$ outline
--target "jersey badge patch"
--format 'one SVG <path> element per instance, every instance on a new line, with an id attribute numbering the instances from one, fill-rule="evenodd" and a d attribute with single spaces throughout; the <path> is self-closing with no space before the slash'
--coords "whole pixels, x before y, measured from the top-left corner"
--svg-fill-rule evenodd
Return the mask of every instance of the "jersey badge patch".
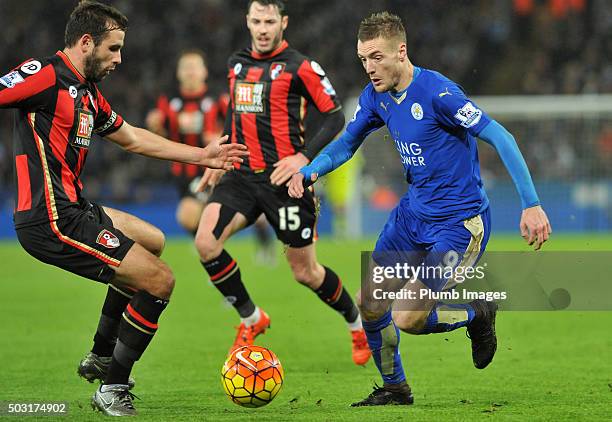
<path id="1" fill-rule="evenodd" d="M 469 128 L 477 124 L 480 120 L 482 115 L 482 111 L 474 106 L 471 102 L 467 102 L 464 106 L 460 108 L 454 116 L 460 123 L 460 125 L 466 128 Z"/>
<path id="2" fill-rule="evenodd" d="M 321 76 L 325 76 L 325 72 L 323 68 L 315 61 L 311 61 L 310 64 L 313 70 L 317 75 Z"/>
<path id="3" fill-rule="evenodd" d="M 421 105 L 420 104 L 416 102 L 412 104 L 411 109 L 412 116 L 417 120 L 421 120 L 423 117 L 424 113 Z"/>
<path id="4" fill-rule="evenodd" d="M 23 72 L 27 74 L 32 75 L 40 71 L 42 67 L 41 62 L 37 60 L 32 60 L 23 64 L 20 69 Z"/>
<path id="5" fill-rule="evenodd" d="M 264 97 L 265 83 L 261 82 L 238 82 L 235 87 L 234 96 L 235 111 L 241 113 L 265 113 Z"/>
<path id="6" fill-rule="evenodd" d="M 321 84 L 324 89 L 324 92 L 330 96 L 335 96 L 336 92 L 332 85 L 330 81 L 327 77 L 323 77 L 321 80 Z"/>
<path id="7" fill-rule="evenodd" d="M 237 78 L 240 73 L 243 67 L 241 63 L 236 63 L 233 68 L 233 69 L 234 74 Z"/>
<path id="8" fill-rule="evenodd" d="M 92 113 L 79 108 L 77 111 L 77 129 L 75 137 L 71 142 L 72 145 L 79 148 L 88 148 L 90 144 L 92 134 L 94 125 L 94 117 Z"/>
<path id="9" fill-rule="evenodd" d="M 0 78 L 0 83 L 6 87 L 8 88 L 12 88 L 17 84 L 24 82 L 24 78 L 20 75 L 18 71 L 13 71 L 1 77 Z"/>
<path id="10" fill-rule="evenodd" d="M 276 78 L 282 74 L 286 66 L 286 63 L 282 62 L 273 62 L 270 67 L 270 72 L 269 70 L 271 80 L 275 80 Z"/>
<path id="11" fill-rule="evenodd" d="M 118 238 L 114 234 L 104 228 L 98 235 L 95 242 L 107 248 L 113 249 L 120 246 L 120 242 Z"/>

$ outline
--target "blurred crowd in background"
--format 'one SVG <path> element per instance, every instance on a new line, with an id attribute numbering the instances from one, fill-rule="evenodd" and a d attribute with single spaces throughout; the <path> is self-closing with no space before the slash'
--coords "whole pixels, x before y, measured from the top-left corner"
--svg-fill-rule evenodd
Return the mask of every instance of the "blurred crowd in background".
<path id="1" fill-rule="evenodd" d="M 461 84 L 470 95 L 604 94 L 612 91 L 612 2 L 605 0 L 372 0 L 288 0 L 289 27 L 285 35 L 292 46 L 315 59 L 326 69 L 341 99 L 357 96 L 367 81 L 355 53 L 357 28 L 360 20 L 373 11 L 389 10 L 402 16 L 407 30 L 409 56 L 414 64 L 438 70 Z M 118 0 L 111 2 L 128 16 L 130 24 L 123 53 L 123 64 L 101 84 L 101 89 L 114 108 L 131 123 L 143 126 L 146 113 L 154 106 L 157 96 L 173 87 L 176 57 L 181 50 L 196 47 L 207 53 L 209 72 L 209 93 L 218 95 L 226 91 L 226 60 L 232 52 L 250 45 L 245 20 L 247 0 Z M 581 123 L 560 122 L 529 128 L 518 126 L 511 128 L 519 140 L 536 179 L 564 178 L 578 174 L 586 155 L 600 159 L 592 166 L 603 175 L 611 175 L 612 127 L 609 121 L 599 122 L 588 150 L 584 150 Z M 5 73 L 28 57 L 47 56 L 62 48 L 65 22 L 77 0 L 0 0 L 0 73 Z M 168 181 L 168 164 L 126 154 L 109 143 L 94 142 L 84 173 L 88 197 L 110 198 L 116 201 L 145 201 L 151 198 L 151 187 Z M 12 178 L 12 114 L 2 111 L 0 120 L 0 191 L 10 189 Z M 486 158 L 484 173 L 493 176 L 504 170 L 493 165 L 488 169 Z M 365 172 L 380 173 L 380 168 L 368 165 L 368 148 Z M 389 160 L 400 162 L 391 155 Z"/>

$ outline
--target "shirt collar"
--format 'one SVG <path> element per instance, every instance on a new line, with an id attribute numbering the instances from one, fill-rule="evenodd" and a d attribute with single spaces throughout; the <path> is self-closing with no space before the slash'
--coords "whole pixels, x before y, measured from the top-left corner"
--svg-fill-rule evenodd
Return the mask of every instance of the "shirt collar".
<path id="1" fill-rule="evenodd" d="M 58 51 L 56 54 L 63 60 L 65 64 L 77 77 L 81 83 L 86 83 L 86 79 L 85 78 L 77 69 L 71 61 L 69 57 L 62 51 Z"/>
<path id="2" fill-rule="evenodd" d="M 280 46 L 276 49 L 269 53 L 263 54 L 261 54 L 253 50 L 252 49 L 250 53 L 252 57 L 259 60 L 263 59 L 267 59 L 276 56 L 289 47 L 288 41 L 284 40 L 283 40 Z"/>

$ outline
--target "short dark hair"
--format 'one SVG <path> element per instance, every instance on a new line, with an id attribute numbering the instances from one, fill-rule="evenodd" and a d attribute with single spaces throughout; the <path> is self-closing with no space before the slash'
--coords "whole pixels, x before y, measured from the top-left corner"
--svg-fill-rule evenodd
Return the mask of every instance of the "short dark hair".
<path id="1" fill-rule="evenodd" d="M 250 0 L 248 4 L 247 11 L 250 11 L 250 9 L 253 3 L 258 3 L 263 6 L 267 6 L 269 5 L 276 6 L 281 16 L 286 16 L 287 14 L 284 1 L 280 0 Z"/>
<path id="2" fill-rule="evenodd" d="M 206 54 L 201 49 L 195 48 L 188 48 L 181 51 L 178 57 L 178 60 L 182 59 L 184 56 L 191 55 L 195 55 L 201 57 L 203 61 L 204 65 L 208 67 Z"/>
<path id="3" fill-rule="evenodd" d="M 383 12 L 373 13 L 368 17 L 363 19 L 360 24 L 358 32 L 358 40 L 362 41 L 366 41 L 381 37 L 385 39 L 396 38 L 405 43 L 406 41 L 406 33 L 401 18 L 394 14 L 385 11 Z"/>
<path id="4" fill-rule="evenodd" d="M 95 45 L 99 45 L 101 41 L 105 38 L 110 31 L 115 30 L 126 31 L 128 26 L 128 20 L 126 16 L 112 6 L 89 0 L 85 0 L 80 2 L 71 13 L 65 31 L 65 47 L 73 47 L 84 34 L 90 34 Z"/>

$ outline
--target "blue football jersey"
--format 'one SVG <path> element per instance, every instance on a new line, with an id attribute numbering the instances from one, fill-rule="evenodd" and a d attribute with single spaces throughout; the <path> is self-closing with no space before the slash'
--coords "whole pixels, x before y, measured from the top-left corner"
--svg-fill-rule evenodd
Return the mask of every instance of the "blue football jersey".
<path id="1" fill-rule="evenodd" d="M 487 208 L 489 203 L 481 179 L 476 138 L 491 120 L 476 104 L 468 99 L 462 89 L 455 83 L 437 72 L 415 67 L 414 79 L 405 91 L 395 95 L 389 92 L 377 93 L 371 83 L 362 91 L 355 114 L 346 129 L 351 135 L 361 139 L 385 124 L 388 128 L 403 165 L 407 182 L 411 185 L 406 195 L 402 200 L 418 217 L 427 220 L 463 220 L 481 213 Z"/>

